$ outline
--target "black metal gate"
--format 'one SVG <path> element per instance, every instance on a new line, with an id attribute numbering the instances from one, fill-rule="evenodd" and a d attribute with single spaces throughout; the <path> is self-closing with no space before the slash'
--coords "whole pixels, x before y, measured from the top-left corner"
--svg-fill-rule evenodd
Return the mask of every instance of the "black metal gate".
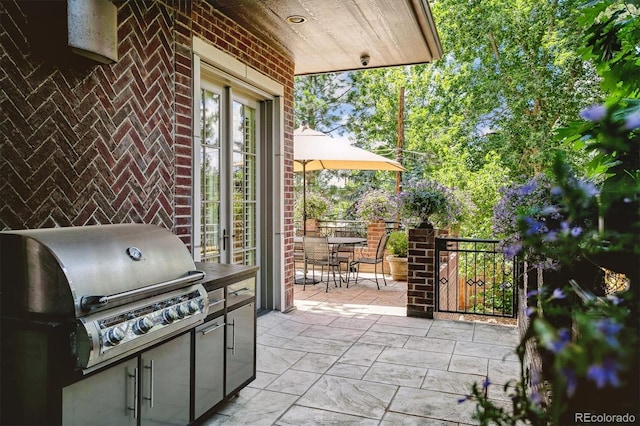
<path id="1" fill-rule="evenodd" d="M 463 313 L 505 317 L 515 317 L 517 310 L 517 289 L 516 280 L 518 268 L 514 258 L 507 257 L 498 247 L 499 240 L 451 238 L 436 238 L 436 263 L 435 267 L 437 288 L 436 292 L 437 310 L 443 312 Z"/>

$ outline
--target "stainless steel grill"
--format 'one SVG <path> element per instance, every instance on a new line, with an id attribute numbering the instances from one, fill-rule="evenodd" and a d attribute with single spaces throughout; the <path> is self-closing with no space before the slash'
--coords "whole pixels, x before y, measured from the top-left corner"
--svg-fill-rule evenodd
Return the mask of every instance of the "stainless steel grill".
<path id="1" fill-rule="evenodd" d="M 87 370 L 101 367 L 203 322 L 208 310 L 207 293 L 202 285 L 194 283 L 204 277 L 204 273 L 197 270 L 189 252 L 180 239 L 169 231 L 153 225 L 123 224 L 0 232 L 0 285 L 2 301 L 2 317 L 22 321 L 55 321 L 74 324 L 69 330 L 69 347 L 79 369 Z"/>

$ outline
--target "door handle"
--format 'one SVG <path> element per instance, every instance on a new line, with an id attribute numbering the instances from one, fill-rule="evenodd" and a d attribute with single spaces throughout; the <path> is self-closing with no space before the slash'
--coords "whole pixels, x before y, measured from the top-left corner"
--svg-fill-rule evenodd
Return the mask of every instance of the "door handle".
<path id="1" fill-rule="evenodd" d="M 222 236 L 223 244 L 223 250 L 226 250 L 226 243 L 229 237 L 225 228 L 223 231 L 223 238 Z"/>
<path id="2" fill-rule="evenodd" d="M 219 324 L 215 323 L 217 324 L 214 324 L 210 327 L 206 328 L 206 329 L 201 331 L 202 335 L 205 335 L 210 333 L 219 329 L 225 325 L 225 323 Z"/>
<path id="3" fill-rule="evenodd" d="M 137 419 L 138 415 L 138 387 L 139 371 L 137 367 L 136 367 L 133 374 L 126 373 L 129 379 L 133 378 L 134 382 L 133 403 L 133 407 L 127 406 L 127 411 L 133 411 L 134 419 Z"/>
<path id="4" fill-rule="evenodd" d="M 210 300 L 209 306 L 209 310 L 210 309 L 215 306 L 225 302 L 225 299 L 220 299 L 222 300 Z"/>
<path id="5" fill-rule="evenodd" d="M 149 406 L 152 407 L 154 406 L 154 361 L 152 360 L 151 359 L 148 366 L 144 366 L 144 368 L 150 370 L 149 379 L 149 397 L 144 397 L 144 399 L 149 401 Z"/>
<path id="6" fill-rule="evenodd" d="M 235 346 L 236 341 L 235 334 L 235 319 L 234 317 L 231 324 L 226 324 L 230 327 L 232 327 L 232 346 L 227 348 L 232 350 L 232 354 L 235 354 Z"/>
<path id="7" fill-rule="evenodd" d="M 247 287 L 245 287 L 231 292 L 232 295 L 237 296 L 241 293 L 247 292 L 251 292 L 253 290 Z"/>

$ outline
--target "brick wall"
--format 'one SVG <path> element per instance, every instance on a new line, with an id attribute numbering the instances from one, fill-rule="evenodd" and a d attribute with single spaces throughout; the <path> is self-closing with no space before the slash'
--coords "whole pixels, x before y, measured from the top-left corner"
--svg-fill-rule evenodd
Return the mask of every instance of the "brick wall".
<path id="1" fill-rule="evenodd" d="M 0 229 L 13 229 L 132 222 L 152 223 L 173 230 L 187 245 L 191 246 L 192 212 L 192 63 L 191 38 L 196 35 L 284 85 L 285 181 L 285 225 L 287 253 L 293 253 L 293 85 L 294 63 L 288 55 L 249 33 L 215 10 L 204 0 L 178 0 L 152 1 L 114 0 L 118 10 L 118 63 L 102 65 L 71 53 L 67 45 L 66 1 L 0 2 L 0 200 Z M 293 299 L 293 255 L 286 259 L 286 276 L 290 303 Z"/>
<path id="2" fill-rule="evenodd" d="M 173 13 L 157 3 L 128 2 L 120 5 L 118 11 L 119 62 L 109 66 L 97 65 L 91 61 L 70 53 L 66 45 L 66 2 L 0 2 L 0 51 L 2 104 L 0 122 L 2 141 L 0 160 L 0 228 L 32 228 L 132 221 L 159 224 L 172 229 L 174 209 L 175 160 L 173 150 L 174 124 Z M 139 19 L 141 15 L 147 17 L 146 22 Z"/>

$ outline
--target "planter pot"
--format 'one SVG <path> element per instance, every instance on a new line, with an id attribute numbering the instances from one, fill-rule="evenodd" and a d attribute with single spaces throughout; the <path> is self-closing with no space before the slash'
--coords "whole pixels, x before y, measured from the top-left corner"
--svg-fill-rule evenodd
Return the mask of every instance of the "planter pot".
<path id="1" fill-rule="evenodd" d="M 389 255 L 385 258 L 389 264 L 390 268 L 390 272 L 393 280 L 400 281 L 407 281 L 408 267 L 408 258 L 404 257 L 398 257 Z"/>

